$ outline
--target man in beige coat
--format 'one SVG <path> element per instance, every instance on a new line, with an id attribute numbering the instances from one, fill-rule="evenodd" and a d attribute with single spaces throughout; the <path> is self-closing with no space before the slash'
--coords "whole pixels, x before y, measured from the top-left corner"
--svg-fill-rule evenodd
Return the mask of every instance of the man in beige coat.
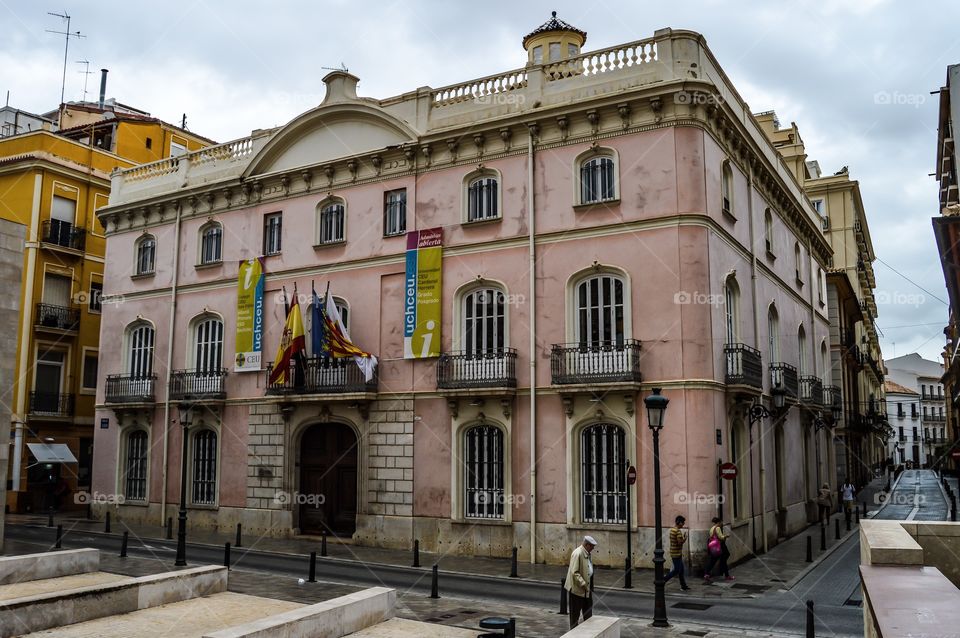
<path id="1" fill-rule="evenodd" d="M 598 543 L 592 536 L 585 536 L 581 545 L 572 552 L 564 588 L 568 591 L 568 602 L 570 629 L 576 628 L 582 612 L 584 622 L 592 616 L 592 595 L 591 580 L 593 573 L 593 565 L 591 559 L 591 553 Z"/>

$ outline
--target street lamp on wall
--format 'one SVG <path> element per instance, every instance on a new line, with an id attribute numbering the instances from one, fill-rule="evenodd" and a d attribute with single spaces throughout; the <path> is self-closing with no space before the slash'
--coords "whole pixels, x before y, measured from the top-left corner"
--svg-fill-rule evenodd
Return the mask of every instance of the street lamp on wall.
<path id="1" fill-rule="evenodd" d="M 648 418 L 648 425 L 653 435 L 654 467 L 655 525 L 655 547 L 653 560 L 655 569 L 655 601 L 653 623 L 653 627 L 669 627 L 666 613 L 664 571 L 664 554 L 662 537 L 663 533 L 662 525 L 661 502 L 659 435 L 663 427 L 665 411 L 670 400 L 661 395 L 661 388 L 654 388 L 651 395 L 647 396 L 644 400 Z"/>
<path id="2" fill-rule="evenodd" d="M 193 404 L 186 402 L 177 403 L 179 419 L 182 431 L 180 498 L 178 517 L 178 535 L 175 566 L 186 566 L 185 548 L 187 515 L 186 506 L 187 461 L 188 447 L 188 434 L 192 416 Z"/>

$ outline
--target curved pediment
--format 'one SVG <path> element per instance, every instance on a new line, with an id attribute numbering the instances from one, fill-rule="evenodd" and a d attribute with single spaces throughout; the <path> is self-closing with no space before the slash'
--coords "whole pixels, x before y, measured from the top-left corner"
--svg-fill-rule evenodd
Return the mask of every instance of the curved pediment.
<path id="1" fill-rule="evenodd" d="M 316 164 L 404 143 L 416 141 L 418 134 L 406 124 L 372 105 L 357 101 L 322 105 L 297 117 L 277 132 L 251 162 L 244 173 L 244 177 L 292 169 Z"/>

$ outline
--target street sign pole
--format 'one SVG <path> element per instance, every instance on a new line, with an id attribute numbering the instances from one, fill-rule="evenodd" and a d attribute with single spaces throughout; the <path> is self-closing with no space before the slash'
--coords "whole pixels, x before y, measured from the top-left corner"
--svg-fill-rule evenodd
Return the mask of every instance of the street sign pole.
<path id="1" fill-rule="evenodd" d="M 632 488 L 635 484 L 637 479 L 637 472 L 635 467 L 631 466 L 629 460 L 626 461 L 627 468 L 626 473 L 627 483 L 626 506 L 626 534 L 627 556 L 627 564 L 628 576 L 624 577 L 629 579 L 626 585 L 632 585 L 631 580 L 633 566 L 632 557 L 631 513 L 631 496 Z"/>

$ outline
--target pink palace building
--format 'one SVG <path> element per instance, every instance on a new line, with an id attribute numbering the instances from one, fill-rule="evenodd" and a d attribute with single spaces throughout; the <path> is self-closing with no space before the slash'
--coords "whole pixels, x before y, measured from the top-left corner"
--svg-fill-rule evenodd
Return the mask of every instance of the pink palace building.
<path id="1" fill-rule="evenodd" d="M 816 486 L 836 476 L 829 410 L 838 393 L 828 385 L 828 325 L 824 273 L 832 257 L 815 210 L 698 33 L 663 28 L 646 39 L 585 53 L 586 33 L 554 17 L 523 39 L 527 61 L 518 69 L 441 88 L 422 87 L 384 99 L 357 96 L 358 78 L 340 70 L 326 75 L 324 102 L 276 129 L 256 129 L 250 137 L 114 173 L 109 205 L 97 212 L 108 233 L 93 483 L 96 515 L 159 526 L 179 508 L 181 464 L 186 463 L 189 528 L 281 536 L 327 532 L 364 545 L 453 553 L 505 556 L 516 546 L 522 561 L 563 562 L 585 532 L 599 538 L 598 564 L 624 565 L 627 524 L 633 528 L 636 565 L 652 562 L 654 511 L 652 436 L 642 400 L 658 387 L 669 400 L 661 437 L 664 521 L 687 516 L 695 562 L 705 547 L 709 520 L 719 513 L 732 524 L 734 558 L 770 547 L 816 518 Z M 301 378 L 270 384 L 267 377 L 286 321 L 281 291 L 298 292 L 310 344 L 310 285 L 322 295 L 328 285 L 354 343 L 380 360 L 370 381 L 351 359 L 327 360 L 308 351 Z M 442 239 L 432 254 L 439 268 L 424 279 L 420 311 L 438 318 L 428 344 L 415 334 L 405 355 L 408 236 L 422 230 Z M 263 273 L 261 356 L 237 355 L 240 262 L 261 258 Z M 720 479 L 722 463 L 736 464 L 736 479 Z M 625 477 L 632 464 L 640 477 L 632 488 Z M 187 414 L 186 447 L 179 408 Z M 753 404 L 767 409 L 751 422 Z"/>

